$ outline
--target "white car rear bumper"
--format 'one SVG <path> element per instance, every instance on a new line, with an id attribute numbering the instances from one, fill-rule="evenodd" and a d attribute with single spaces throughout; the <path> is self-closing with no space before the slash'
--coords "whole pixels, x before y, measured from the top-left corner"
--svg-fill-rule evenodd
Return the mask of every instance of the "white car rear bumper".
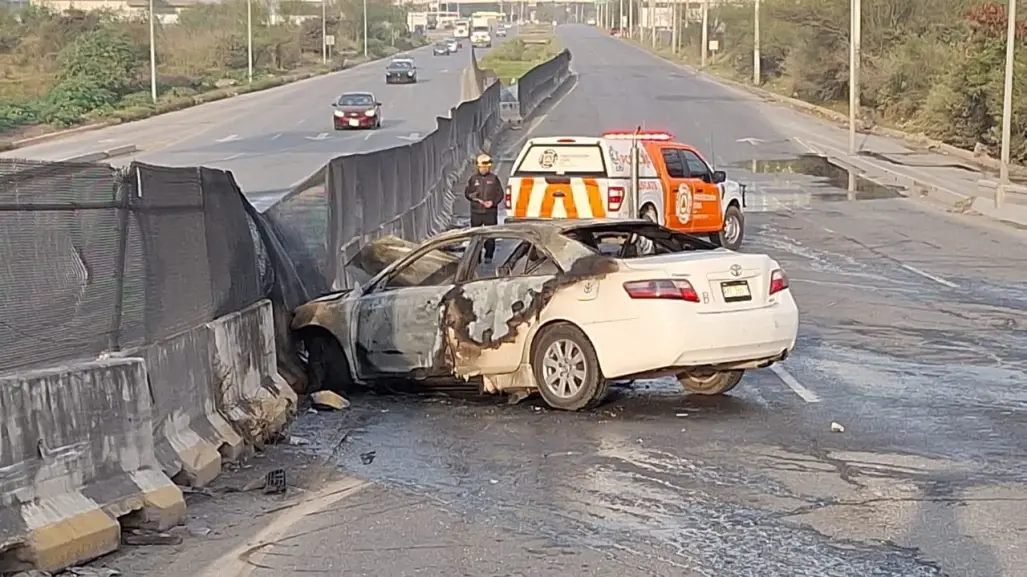
<path id="1" fill-rule="evenodd" d="M 742 363 L 775 359 L 794 348 L 798 330 L 798 310 L 790 293 L 785 292 L 773 305 L 757 309 L 711 314 L 697 314 L 682 308 L 692 304 L 678 301 L 657 302 L 661 314 L 651 314 L 635 319 L 586 324 L 582 327 L 595 347 L 603 373 L 608 378 L 659 372 L 671 368 Z"/>

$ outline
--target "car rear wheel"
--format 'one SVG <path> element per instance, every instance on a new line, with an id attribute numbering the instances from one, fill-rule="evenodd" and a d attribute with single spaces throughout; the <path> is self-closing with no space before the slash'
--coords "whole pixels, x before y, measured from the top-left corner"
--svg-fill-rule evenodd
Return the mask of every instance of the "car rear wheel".
<path id="1" fill-rule="evenodd" d="M 710 234 L 711 242 L 719 246 L 732 250 L 738 250 L 741 246 L 744 235 L 744 216 L 741 210 L 735 205 L 730 205 L 725 212 L 723 229 L 719 232 Z"/>
<path id="2" fill-rule="evenodd" d="M 336 339 L 326 334 L 317 334 L 308 336 L 304 340 L 304 344 L 307 354 L 307 394 L 323 390 L 327 390 L 339 393 L 346 393 L 353 385 L 349 363 L 341 346 Z"/>
<path id="3" fill-rule="evenodd" d="M 559 324 L 544 328 L 536 338 L 532 353 L 532 366 L 536 383 L 543 398 L 550 407 L 561 410 L 576 411 L 591 408 L 602 402 L 608 392 L 609 382 L 602 376 L 595 350 L 586 336 L 577 328 L 568 324 Z"/>
<path id="4" fill-rule="evenodd" d="M 731 370 L 727 371 L 712 371 L 704 373 L 697 372 L 679 375 L 679 383 L 690 393 L 704 395 L 722 395 L 736 387 L 744 375 L 744 370 Z"/>

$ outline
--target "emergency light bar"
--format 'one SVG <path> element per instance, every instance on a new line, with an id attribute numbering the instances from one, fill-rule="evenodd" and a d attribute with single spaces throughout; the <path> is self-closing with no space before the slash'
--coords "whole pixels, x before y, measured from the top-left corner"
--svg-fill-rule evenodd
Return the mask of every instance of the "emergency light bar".
<path id="1" fill-rule="evenodd" d="M 674 140 L 674 136 L 668 132 L 646 132 L 641 131 L 637 132 L 609 132 L 602 134 L 601 138 L 619 140 L 641 140 L 664 141 L 670 141 Z"/>

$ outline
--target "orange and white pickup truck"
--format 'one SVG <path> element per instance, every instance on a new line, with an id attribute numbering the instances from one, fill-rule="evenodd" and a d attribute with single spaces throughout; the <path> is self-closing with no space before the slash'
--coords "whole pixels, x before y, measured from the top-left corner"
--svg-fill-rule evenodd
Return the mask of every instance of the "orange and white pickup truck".
<path id="1" fill-rule="evenodd" d="M 712 242 L 734 251 L 740 247 L 744 234 L 745 188 L 738 183 L 727 179 L 725 172 L 712 169 L 699 152 L 691 146 L 676 142 L 669 132 L 608 132 L 599 137 L 541 137 L 528 140 L 516 158 L 507 187 L 506 200 L 507 219 L 590 218 L 645 218 L 675 230 L 696 234 L 708 234 Z"/>

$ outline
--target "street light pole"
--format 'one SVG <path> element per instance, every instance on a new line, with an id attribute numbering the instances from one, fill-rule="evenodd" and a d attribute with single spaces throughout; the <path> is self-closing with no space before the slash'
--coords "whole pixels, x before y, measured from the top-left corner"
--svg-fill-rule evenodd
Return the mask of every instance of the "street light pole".
<path id="1" fill-rule="evenodd" d="M 253 80 L 253 42 L 252 19 L 252 0 L 247 0 L 247 26 L 248 48 L 248 83 L 252 84 Z"/>
<path id="2" fill-rule="evenodd" d="M 1016 34 L 1016 0 L 1009 0 L 1007 15 L 1007 28 L 1004 83 L 1001 154 L 1000 165 L 1000 182 L 995 194 L 995 202 L 996 208 L 1001 208 L 1004 202 L 1005 186 L 1009 184 L 1009 167 L 1011 151 L 1011 136 L 1012 102 L 1013 81 Z"/>
<path id="3" fill-rule="evenodd" d="M 656 0 L 650 0 L 649 4 L 648 17 L 650 40 L 651 45 L 654 49 L 657 47 L 656 26 L 656 10 L 657 4 Z"/>
<path id="4" fill-rule="evenodd" d="M 708 0 L 703 0 L 701 8 L 701 69 L 705 69 L 707 65 L 707 59 L 709 47 L 708 5 Z"/>
<path id="5" fill-rule="evenodd" d="M 849 100 L 849 154 L 854 156 L 857 152 L 856 133 L 856 126 L 860 103 L 859 90 L 859 84 L 861 53 L 861 0 L 851 0 L 850 29 L 850 59 Z"/>
<path id="6" fill-rule="evenodd" d="M 326 4 L 327 0 L 322 0 L 322 61 L 324 65 L 327 65 L 327 34 L 326 11 Z"/>
<path id="7" fill-rule="evenodd" d="M 367 0 L 363 0 L 363 53 L 365 58 L 369 57 L 368 56 L 368 15 Z"/>
<path id="8" fill-rule="evenodd" d="M 761 0 L 755 0 L 754 5 L 754 59 L 753 63 L 754 69 L 753 84 L 759 86 L 761 82 L 761 51 L 760 28 L 760 6 Z"/>
<path id="9" fill-rule="evenodd" d="M 149 0 L 149 45 L 150 57 L 151 97 L 152 101 L 156 106 L 157 100 L 157 78 L 156 69 L 155 46 L 155 27 L 154 0 Z"/>

